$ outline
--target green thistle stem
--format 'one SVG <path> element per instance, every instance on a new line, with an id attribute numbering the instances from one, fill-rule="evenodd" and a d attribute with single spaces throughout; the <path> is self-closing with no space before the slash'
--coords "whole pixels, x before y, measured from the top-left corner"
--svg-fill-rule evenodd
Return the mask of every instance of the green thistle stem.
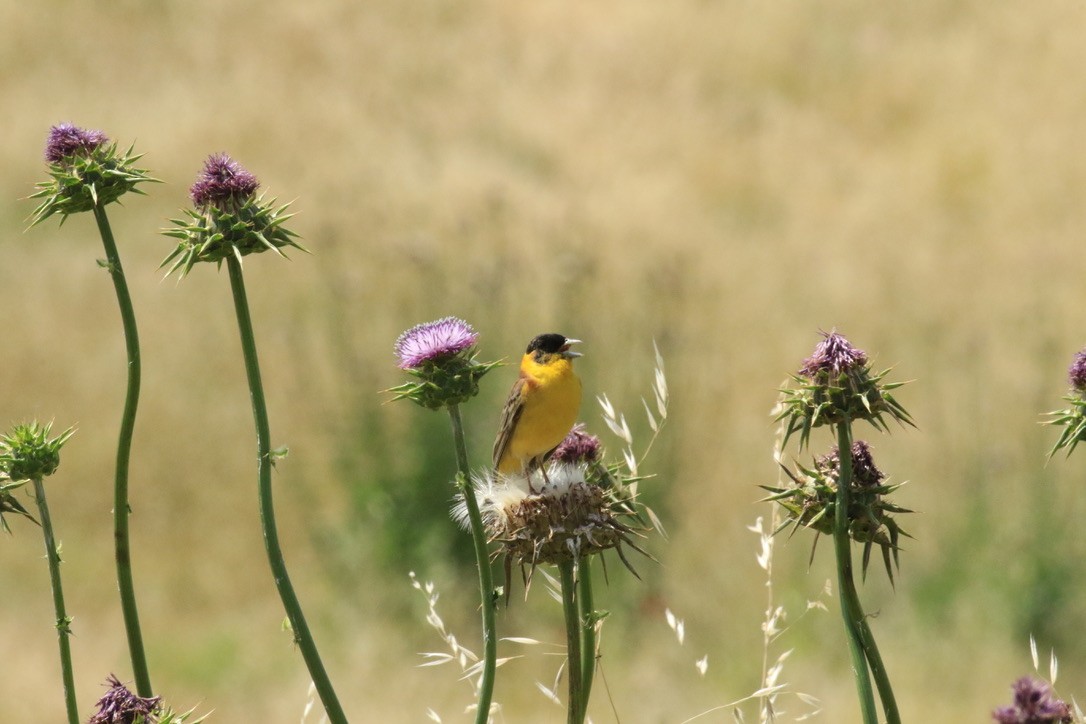
<path id="1" fill-rule="evenodd" d="M 139 342 L 134 311 L 120 259 L 104 207 L 96 203 L 93 210 L 105 251 L 107 267 L 114 285 L 124 331 L 127 356 L 127 389 L 118 442 L 114 486 L 114 541 L 119 595 L 137 692 L 142 697 L 151 697 L 153 693 L 142 637 L 133 581 L 129 536 L 128 470 L 140 389 L 141 369 Z"/>
<path id="2" fill-rule="evenodd" d="M 570 560 L 559 564 L 562 597 L 567 637 L 567 674 L 569 683 L 568 724 L 581 724 L 584 720 L 585 702 L 583 696 L 582 660 L 581 655 L 582 623 L 576 593 L 577 586 L 575 580 L 574 561 Z"/>
<path id="3" fill-rule="evenodd" d="M 586 717 L 593 681 L 596 663 L 596 622 L 594 618 L 594 608 L 590 558 L 581 558 L 577 565 L 577 592 L 580 623 L 582 627 L 581 646 L 581 668 L 582 682 L 581 689 L 583 702 L 582 719 Z"/>
<path id="4" fill-rule="evenodd" d="M 854 581 L 851 554 L 848 513 L 852 471 L 850 422 L 846 420 L 837 425 L 839 467 L 835 508 L 834 545 L 837 566 L 839 597 L 864 724 L 878 724 L 865 651 L 860 631 L 864 623 L 864 614 L 860 605 Z"/>
<path id="5" fill-rule="evenodd" d="M 864 616 L 860 621 L 860 637 L 883 708 L 886 719 L 886 724 L 900 724 L 901 721 L 895 698 L 885 666 L 880 655 L 874 637 Z"/>
<path id="6" fill-rule="evenodd" d="M 463 425 L 458 403 L 447 406 L 452 427 L 458 467 L 457 483 L 464 498 L 468 512 L 479 576 L 482 618 L 484 658 L 478 694 L 476 724 L 484 724 L 488 721 L 495 680 L 497 649 L 494 588 L 486 537 L 477 500 L 470 481 L 470 472 Z"/>
<path id="7" fill-rule="evenodd" d="M 258 460 L 258 495 L 265 546 L 276 586 L 294 634 L 295 641 L 301 652 L 331 724 L 346 724 L 347 720 L 318 652 L 288 574 L 278 539 L 272 496 L 272 458 L 270 448 L 270 430 L 252 325 L 240 262 L 236 256 L 228 256 L 227 262 L 256 428 Z"/>
<path id="8" fill-rule="evenodd" d="M 60 574 L 60 558 L 56 544 L 42 480 L 36 477 L 33 482 L 45 543 L 55 610 L 59 649 L 67 714 L 69 724 L 79 724 L 79 718 L 76 698 L 69 638 L 71 632 L 69 619 L 66 612 Z"/>

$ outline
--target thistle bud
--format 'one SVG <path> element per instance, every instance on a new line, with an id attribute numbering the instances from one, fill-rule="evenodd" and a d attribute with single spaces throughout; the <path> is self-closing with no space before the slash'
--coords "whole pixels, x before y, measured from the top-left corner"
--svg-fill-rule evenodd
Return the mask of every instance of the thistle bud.
<path id="1" fill-rule="evenodd" d="M 75 431 L 70 428 L 56 438 L 48 439 L 51 423 L 41 425 L 36 422 L 15 425 L 9 433 L 0 437 L 0 474 L 14 481 L 40 480 L 54 473 L 59 465 L 60 459 L 59 451 Z"/>
<path id="2" fill-rule="evenodd" d="M 37 191 L 29 198 L 42 199 L 31 216 L 31 226 L 36 225 L 55 214 L 60 214 L 63 221 L 68 215 L 100 208 L 115 201 L 128 192 L 143 193 L 137 187 L 138 183 L 158 181 L 147 175 L 147 171 L 133 166 L 142 156 L 134 155 L 131 147 L 123 153 L 100 131 L 83 129 L 67 123 L 51 127 L 45 150 L 44 156 L 49 165 L 50 180 L 36 184 Z"/>
<path id="3" fill-rule="evenodd" d="M 479 336 L 468 323 L 455 317 L 447 317 L 435 321 L 417 325 L 401 334 L 394 346 L 400 368 L 418 380 L 394 387 L 387 391 L 395 395 L 393 399 L 409 399 L 424 407 L 435 409 L 464 402 L 478 394 L 480 378 L 500 363 L 480 363 L 475 358 L 475 347 Z"/>
<path id="4" fill-rule="evenodd" d="M 260 184 L 256 177 L 227 155 L 223 153 L 209 156 L 189 192 L 195 208 L 185 210 L 186 219 L 171 219 L 174 227 L 163 231 L 164 235 L 180 239 L 178 245 L 159 266 L 171 265 L 167 274 L 177 271 L 183 278 L 197 262 L 213 262 L 220 266 L 224 259 L 232 256 L 240 260 L 243 256 L 270 250 L 285 258 L 283 249 L 289 247 L 308 251 L 295 240 L 297 235 L 282 225 L 294 215 L 286 213 L 289 203 L 276 207 L 276 200 L 265 201 L 263 195 L 255 194 Z"/>

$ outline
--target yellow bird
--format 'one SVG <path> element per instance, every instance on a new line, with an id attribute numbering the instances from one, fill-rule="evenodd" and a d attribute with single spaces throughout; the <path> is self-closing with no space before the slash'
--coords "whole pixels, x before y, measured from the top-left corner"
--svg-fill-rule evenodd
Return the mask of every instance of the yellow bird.
<path id="1" fill-rule="evenodd" d="M 583 355 L 570 349 L 571 345 L 581 342 L 556 333 L 540 334 L 531 340 L 521 361 L 519 378 L 513 386 L 503 409 L 493 452 L 493 462 L 497 472 L 505 474 L 524 474 L 538 468 L 564 439 L 576 421 L 581 401 L 582 385 L 572 366 L 572 359 Z"/>

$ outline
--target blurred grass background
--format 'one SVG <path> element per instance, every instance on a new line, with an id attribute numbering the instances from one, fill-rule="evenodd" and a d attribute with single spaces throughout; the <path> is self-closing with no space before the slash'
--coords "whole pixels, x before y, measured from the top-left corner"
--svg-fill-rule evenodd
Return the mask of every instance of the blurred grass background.
<path id="1" fill-rule="evenodd" d="M 39 2 L 0 5 L 0 93 L 6 109 L 0 157 L 0 284 L 7 302 L 0 362 L 2 424 L 36 417 L 78 427 L 49 490 L 64 554 L 79 699 L 88 716 L 109 672 L 130 680 L 113 572 L 110 514 L 114 446 L 124 387 L 123 348 L 112 288 L 94 262 L 102 250 L 89 216 L 23 232 L 48 126 L 65 120 L 97 129 L 145 153 L 144 165 L 166 182 L 110 210 L 140 322 L 145 377 L 131 473 L 135 576 L 155 687 L 177 707 L 215 711 L 212 721 L 299 721 L 309 680 L 291 648 L 260 542 L 248 400 L 226 277 L 204 267 L 179 284 L 154 271 L 171 246 L 161 235 L 207 153 L 229 151 L 299 212 L 294 226 L 314 255 L 249 259 L 246 268 L 276 444 L 292 448 L 276 479 L 281 532 L 294 580 L 343 703 L 357 721 L 422 721 L 428 706 L 455 722 L 472 697 L 451 669 L 417 669 L 417 652 L 442 650 L 406 572 L 435 581 L 448 627 L 478 650 L 473 579 L 462 536 L 445 518 L 453 460 L 444 418 L 406 405 L 383 405 L 379 390 L 400 382 L 390 350 L 397 333 L 417 322 L 456 313 L 480 329 L 484 358 L 517 357 L 532 334 L 555 329 L 584 340 L 585 420 L 603 434 L 592 395 L 606 391 L 647 441 L 639 397 L 650 393 L 653 338 L 665 356 L 673 397 L 669 424 L 648 466 L 659 476 L 645 487 L 672 534 L 649 545 L 663 565 L 641 562 L 642 584 L 612 565 L 603 666 L 616 717 L 601 686 L 591 709 L 596 721 L 677 722 L 752 691 L 758 683 L 764 586 L 748 524 L 766 512 L 756 484 L 775 481 L 770 410 L 777 387 L 833 325 L 911 384 L 899 394 L 920 428 L 871 439 L 881 468 L 905 486 L 898 502 L 915 509 L 896 593 L 876 571 L 862 590 L 907 721 L 983 721 L 1029 666 L 1028 635 L 1061 654 L 1061 692 L 1086 697 L 1086 581 L 1081 458 L 1043 463 L 1056 431 L 1038 426 L 1039 413 L 1061 405 L 1067 363 L 1084 341 L 1083 234 L 1086 8 L 1066 0 L 1038 4 L 927 0 L 891 6 L 839 0 L 813 4 L 699 0 L 514 3 L 479 0 L 253 2 Z M 53 723 L 63 711 L 40 534 L 19 522 L 0 544 L 0 721 Z M 837 613 L 805 616 L 780 644 L 795 649 L 782 679 L 824 700 L 823 722 L 858 720 Z M 496 691 L 510 723 L 562 720 L 531 683 L 551 680 L 560 660 L 531 652 L 504 669 Z M 796 614 L 832 574 L 827 545 L 808 572 L 809 535 L 778 545 L 776 594 Z M 500 615 L 501 633 L 561 641 L 558 609 L 539 586 Z M 465 410 L 475 464 L 485 464 L 500 404 L 515 372 L 501 368 Z M 665 606 L 686 619 L 687 643 L 680 649 L 663 620 Z M 709 654 L 704 680 L 692 662 Z"/>

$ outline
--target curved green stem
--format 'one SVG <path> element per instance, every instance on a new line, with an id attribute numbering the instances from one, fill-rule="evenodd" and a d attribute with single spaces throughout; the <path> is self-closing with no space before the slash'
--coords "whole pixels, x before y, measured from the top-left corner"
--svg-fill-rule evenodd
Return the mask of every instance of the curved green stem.
<path id="1" fill-rule="evenodd" d="M 577 601 L 574 562 L 570 560 L 559 564 L 562 597 L 567 637 L 567 651 L 569 692 L 567 724 L 582 724 L 585 707 L 582 688 L 583 682 L 581 668 L 582 664 L 581 651 L 582 624 Z"/>
<path id="2" fill-rule="evenodd" d="M 294 636 L 331 724 L 346 724 L 346 717 L 323 665 L 300 605 L 289 578 L 279 542 L 274 513 L 271 482 L 272 462 L 270 447 L 270 430 L 252 325 L 240 262 L 235 256 L 229 256 L 227 262 L 250 393 L 257 439 L 258 471 L 258 495 L 265 546 L 276 586 L 293 631 Z"/>
<path id="3" fill-rule="evenodd" d="M 484 656 L 482 673 L 479 685 L 476 715 L 476 724 L 486 724 L 489 717 L 495 679 L 497 648 L 494 589 L 485 533 L 477 500 L 470 479 L 470 472 L 462 420 L 458 404 L 449 404 L 448 408 L 456 452 L 458 470 L 457 483 L 461 490 L 468 511 L 479 576 L 482 618 Z"/>
<path id="4" fill-rule="evenodd" d="M 70 624 L 71 620 L 66 613 L 60 574 L 60 556 L 56 545 L 42 479 L 33 479 L 35 495 L 40 516 L 45 543 L 55 610 L 59 649 L 67 714 L 69 724 L 78 724 L 79 718 L 76 700 L 70 645 L 68 638 L 71 634 Z"/>
<path id="5" fill-rule="evenodd" d="M 118 442 L 114 486 L 114 535 L 118 588 L 137 693 L 142 697 L 151 697 L 153 693 L 143 642 L 135 594 L 131 562 L 129 535 L 128 470 L 140 389 L 141 367 L 138 335 L 133 307 L 117 249 L 105 210 L 101 205 L 95 205 L 94 214 L 106 254 L 106 264 L 114 285 L 124 331 L 127 356 L 127 389 Z"/>
<path id="6" fill-rule="evenodd" d="M 877 724 L 877 717 L 867 662 L 860 632 L 864 617 L 855 587 L 852 565 L 848 513 L 852 475 L 851 449 L 852 445 L 850 424 L 847 420 L 837 425 L 839 469 L 835 507 L 834 546 L 837 566 L 839 597 L 864 724 Z"/>
<path id="7" fill-rule="evenodd" d="M 583 557 L 578 561 L 576 570 L 577 576 L 577 592 L 580 623 L 582 627 L 581 646 L 581 667 L 582 681 L 581 690 L 583 702 L 582 719 L 586 717 L 593 681 L 596 664 L 596 637 L 597 623 L 595 619 L 591 571 L 591 558 Z"/>
<path id="8" fill-rule="evenodd" d="M 874 679 L 886 718 L 886 724 L 900 724 L 901 720 L 896 701 L 886 669 L 878 650 L 875 640 L 865 618 L 860 619 L 860 639 L 870 666 L 872 677 Z"/>

